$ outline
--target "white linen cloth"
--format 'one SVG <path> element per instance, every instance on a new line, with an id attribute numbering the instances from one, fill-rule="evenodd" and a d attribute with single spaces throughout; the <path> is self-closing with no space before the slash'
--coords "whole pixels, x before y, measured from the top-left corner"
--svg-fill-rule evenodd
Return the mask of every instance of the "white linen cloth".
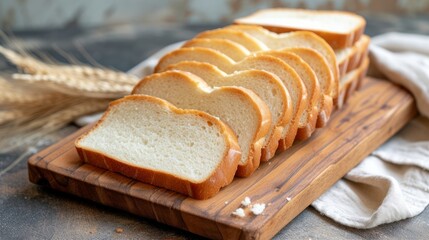
<path id="1" fill-rule="evenodd" d="M 429 66 L 429 37 L 415 35 L 395 33 L 391 33 L 374 37 L 370 46 L 371 68 L 376 70 L 390 80 L 407 88 L 415 97 L 418 109 L 421 115 L 412 121 L 396 135 L 365 159 L 312 204 L 319 212 L 344 225 L 357 228 L 369 228 L 415 216 L 422 212 L 429 203 Z"/>
<path id="2" fill-rule="evenodd" d="M 341 224 L 357 228 L 371 228 L 381 224 L 388 223 L 415 216 L 422 212 L 429 203 L 429 120 L 424 117 L 429 117 L 429 37 L 394 33 L 373 37 L 370 49 L 371 67 L 392 81 L 405 87 L 415 96 L 419 111 L 421 115 L 412 121 L 394 137 L 370 155 L 312 204 L 318 211 Z M 165 47 L 129 71 L 131 73 L 140 77 L 150 74 L 160 57 L 170 51 L 180 47 L 184 42 L 180 42 Z M 82 126 L 98 119 L 100 115 L 83 117 L 76 122 Z"/>

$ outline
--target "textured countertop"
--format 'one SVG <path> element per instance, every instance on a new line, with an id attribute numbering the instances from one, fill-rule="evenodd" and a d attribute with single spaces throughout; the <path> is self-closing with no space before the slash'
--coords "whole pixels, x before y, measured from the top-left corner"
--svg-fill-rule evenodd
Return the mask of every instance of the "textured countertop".
<path id="1" fill-rule="evenodd" d="M 192 234 L 108 207 L 32 184 L 28 181 L 26 160 L 29 156 L 23 155 L 29 147 L 43 148 L 66 136 L 77 129 L 75 125 L 70 125 L 61 130 L 46 136 L 29 146 L 24 146 L 16 151 L 0 155 L 0 239 L 195 239 L 199 237 Z M 106 28 L 86 29 L 72 29 L 52 31 L 14 32 L 15 37 L 26 47 L 61 58 L 54 49 L 60 48 L 86 62 L 84 58 L 77 50 L 76 45 L 82 45 L 96 61 L 103 65 L 125 71 L 129 69 L 157 50 L 168 44 L 189 38 L 202 30 L 215 28 L 220 26 L 134 26 L 123 25 Z M 309 207 L 277 234 L 276 239 L 424 239 L 428 237 L 429 217 L 429 208 L 417 217 L 367 230 L 360 230 L 342 226 L 321 215 L 311 207 Z M 391 31 L 418 33 L 429 35 L 429 16 L 400 16 L 385 15 L 381 16 L 366 16 L 368 23 L 366 33 L 372 36 Z M 2 58 L 0 58 L 0 71 L 10 70 L 11 66 Z M 116 228 L 121 228 L 123 232 L 117 233 Z"/>

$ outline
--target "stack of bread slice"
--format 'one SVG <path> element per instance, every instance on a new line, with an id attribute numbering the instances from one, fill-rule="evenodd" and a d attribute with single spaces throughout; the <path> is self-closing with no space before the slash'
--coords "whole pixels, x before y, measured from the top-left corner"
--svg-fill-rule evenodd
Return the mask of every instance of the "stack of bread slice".
<path id="1" fill-rule="evenodd" d="M 235 25 L 203 32 L 188 41 L 180 48 L 172 51 L 161 58 L 152 74 L 144 78 L 135 86 L 132 95 L 112 103 L 99 123 L 88 133 L 77 140 L 76 145 L 81 158 L 85 161 L 151 184 L 173 190 L 198 199 L 209 198 L 232 181 L 234 176 L 249 177 L 263 161 L 268 161 L 278 152 L 285 151 L 297 140 L 304 140 L 310 137 L 315 130 L 326 125 L 334 109 L 342 106 L 365 73 L 368 63 L 366 55 L 369 41 L 368 36 L 361 36 L 366 23 L 353 20 L 360 17 L 355 15 L 331 12 L 331 18 L 351 18 L 349 25 L 339 27 L 338 31 L 323 31 L 306 22 L 309 17 L 319 21 L 329 17 L 326 12 L 317 12 L 302 10 L 264 10 L 248 17 L 237 20 Z M 270 19 L 272 12 L 277 20 Z M 348 34 L 343 34 L 348 28 Z"/>
<path id="2" fill-rule="evenodd" d="M 361 81 L 365 75 L 369 64 L 368 55 L 368 51 L 370 40 L 369 36 L 364 34 L 366 23 L 365 19 L 358 15 L 352 13 L 337 11 L 327 11 L 292 9 L 266 9 L 236 20 L 235 23 L 239 25 L 259 25 L 270 31 L 281 34 L 296 31 L 309 31 L 315 33 L 326 41 L 332 48 L 335 52 L 338 66 L 340 80 L 337 104 L 339 108 L 345 103 L 355 90 L 359 88 Z"/>

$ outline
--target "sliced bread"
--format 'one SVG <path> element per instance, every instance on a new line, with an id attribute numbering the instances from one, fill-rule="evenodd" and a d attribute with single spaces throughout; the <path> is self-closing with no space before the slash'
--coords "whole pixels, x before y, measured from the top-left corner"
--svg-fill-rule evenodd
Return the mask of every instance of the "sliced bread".
<path id="1" fill-rule="evenodd" d="M 286 63 L 294 69 L 300 77 L 305 86 L 307 91 L 308 101 L 308 105 L 306 109 L 303 113 L 300 119 L 298 131 L 296 137 L 299 140 L 304 140 L 310 137 L 315 130 L 319 109 L 321 97 L 321 92 L 319 83 L 317 77 L 315 73 L 309 65 L 300 57 L 298 55 L 291 52 L 279 50 L 273 50 L 256 53 L 259 55 L 267 55 L 276 57 L 280 59 Z"/>
<path id="2" fill-rule="evenodd" d="M 364 35 L 351 47 L 340 49 L 336 49 L 335 52 L 337 59 L 339 67 L 340 75 L 341 79 L 347 73 L 359 67 L 361 62 L 364 60 L 367 55 L 368 47 L 369 47 L 370 39 L 368 35 Z"/>
<path id="3" fill-rule="evenodd" d="M 165 188 L 199 199 L 206 199 L 211 197 L 232 181 L 240 158 L 240 150 L 234 133 L 226 124 L 214 117 L 201 111 L 180 109 L 163 100 L 149 96 L 133 95 L 112 102 L 100 121 L 87 133 L 77 139 L 75 145 L 82 160 L 99 167 L 113 171 L 149 184 Z"/>
<path id="4" fill-rule="evenodd" d="M 356 90 L 358 90 L 364 77 L 365 77 L 369 64 L 369 58 L 365 57 L 360 66 L 346 74 L 341 80 L 340 91 L 339 99 L 345 104 L 350 98 Z"/>
<path id="5" fill-rule="evenodd" d="M 242 152 L 236 175 L 242 177 L 250 176 L 258 166 L 260 162 L 261 150 L 264 144 L 266 136 L 271 125 L 271 118 L 269 109 L 266 105 L 256 94 L 249 90 L 238 87 L 228 87 L 210 88 L 202 79 L 195 75 L 184 71 L 167 71 L 162 73 L 154 74 L 147 76 L 136 85 L 132 93 L 150 95 L 164 99 L 181 108 L 201 110 L 220 118 L 223 121 L 234 131 L 238 138 L 238 142 Z"/>
<path id="6" fill-rule="evenodd" d="M 179 70 L 189 72 L 200 77 L 212 87 L 227 86 L 239 86 L 253 91 L 266 103 L 270 110 L 271 114 L 272 125 L 266 138 L 262 152 L 261 160 L 266 161 L 273 157 L 278 147 L 278 143 L 282 136 L 284 126 L 290 122 L 292 115 L 292 105 L 289 93 L 279 78 L 275 75 L 262 70 L 251 70 L 237 71 L 228 75 L 212 64 L 192 61 L 186 61 L 171 65 L 166 70 Z"/>
<path id="7" fill-rule="evenodd" d="M 321 54 L 312 49 L 308 48 L 286 48 L 282 50 L 284 51 L 293 52 L 299 56 L 306 62 L 307 62 L 315 73 L 319 82 L 322 93 L 322 99 L 319 103 L 322 105 L 319 105 L 319 113 L 317 118 L 316 127 L 319 128 L 324 127 L 327 123 L 329 119 L 333 109 L 333 98 L 334 92 L 332 89 L 332 87 L 335 83 L 328 65 L 325 59 L 321 55 Z"/>
<path id="8" fill-rule="evenodd" d="M 159 62 L 155 69 L 156 72 L 164 71 L 169 65 L 175 64 L 184 61 L 196 61 L 209 63 L 216 66 L 221 70 L 229 74 L 236 71 L 254 69 L 267 71 L 279 77 L 289 92 L 292 102 L 292 106 L 293 116 L 290 123 L 285 128 L 282 135 L 283 139 L 279 144 L 279 150 L 284 150 L 288 148 L 292 145 L 296 135 L 300 118 L 303 112 L 307 107 L 308 103 L 307 92 L 305 86 L 296 71 L 282 60 L 272 56 L 263 55 L 255 56 L 251 55 L 239 62 L 235 62 L 230 58 L 216 50 L 198 47 L 193 48 L 184 48 L 176 50 L 164 56 Z"/>
<path id="9" fill-rule="evenodd" d="M 299 47 L 310 48 L 320 53 L 326 60 L 333 75 L 333 79 L 336 81 L 333 87 L 334 95 L 334 103 L 337 97 L 339 89 L 339 71 L 336 59 L 335 53 L 331 47 L 321 38 L 315 34 L 310 32 L 302 31 L 281 34 L 277 34 L 269 31 L 259 26 L 251 25 L 232 25 L 225 28 L 228 29 L 232 29 L 240 31 L 247 33 L 257 39 L 264 43 L 269 49 L 278 50 L 286 48 L 295 47 Z"/>
<path id="10" fill-rule="evenodd" d="M 269 9 L 261 10 L 248 16 L 235 20 L 235 23 L 241 24 L 260 25 L 274 32 L 281 33 L 300 30 L 310 31 L 315 33 L 320 36 L 330 44 L 334 49 L 350 47 L 359 39 L 363 32 L 366 24 L 365 18 L 349 12 L 294 9 L 279 8 L 277 9 Z"/>
<path id="11" fill-rule="evenodd" d="M 297 139 L 302 140 L 307 139 L 314 132 L 320 105 L 319 100 L 321 100 L 320 95 L 320 87 L 316 76 L 310 66 L 297 55 L 290 52 L 274 50 L 270 50 L 268 51 L 260 51 L 255 54 L 262 55 L 268 55 L 277 57 L 292 67 L 298 74 L 306 87 L 309 103 L 307 109 L 303 113 L 300 120 L 297 135 L 296 134 Z M 187 44 L 183 47 L 194 46 L 204 47 L 214 49 L 226 55 L 236 61 L 239 61 L 252 53 L 239 44 L 226 39 L 203 39 L 198 38 L 190 41 L 192 44 Z M 216 44 L 209 44 L 212 40 L 216 40 Z M 198 44 L 199 41 L 206 40 L 202 44 Z"/>

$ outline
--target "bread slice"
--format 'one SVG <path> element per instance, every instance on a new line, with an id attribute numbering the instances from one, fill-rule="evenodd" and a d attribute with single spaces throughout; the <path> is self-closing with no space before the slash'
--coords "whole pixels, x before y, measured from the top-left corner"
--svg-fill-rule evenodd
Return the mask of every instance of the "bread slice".
<path id="1" fill-rule="evenodd" d="M 199 199 L 206 199 L 211 197 L 232 181 L 240 158 L 240 149 L 235 136 L 231 129 L 221 121 L 210 115 L 201 111 L 180 109 L 163 100 L 149 96 L 133 95 L 112 102 L 103 116 L 91 130 L 77 139 L 75 145 L 82 160 L 93 165 L 119 173 L 134 179 L 178 192 Z"/>
<path id="2" fill-rule="evenodd" d="M 333 75 L 335 83 L 332 87 L 333 93 L 334 103 L 336 103 L 336 99 L 338 95 L 339 87 L 339 71 L 336 59 L 335 53 L 331 47 L 321 38 L 315 34 L 310 32 L 300 31 L 288 33 L 281 34 L 277 34 L 269 31 L 259 26 L 251 25 L 232 25 L 227 27 L 227 29 L 232 29 L 240 31 L 247 33 L 257 39 L 264 43 L 269 49 L 278 50 L 286 48 L 295 47 L 299 47 L 310 48 L 320 53 L 326 60 Z"/>
<path id="3" fill-rule="evenodd" d="M 281 60 L 275 57 L 263 55 L 255 56 L 249 56 L 239 62 L 235 62 L 224 54 L 214 50 L 200 47 L 196 47 L 194 48 L 184 48 L 176 50 L 164 56 L 159 62 L 155 69 L 156 72 L 164 71 L 169 65 L 175 64 L 184 61 L 196 61 L 209 63 L 216 66 L 221 70 L 229 74 L 236 71 L 254 69 L 267 71 L 279 77 L 279 78 L 288 90 L 292 101 L 292 110 L 293 116 L 290 123 L 285 127 L 282 136 L 282 140 L 279 145 L 279 150 L 284 150 L 288 148 L 292 145 L 296 135 L 300 118 L 303 112 L 307 107 L 308 103 L 307 92 L 303 83 L 299 76 L 294 69 Z"/>
<path id="4" fill-rule="evenodd" d="M 242 177 L 250 176 L 254 171 L 259 166 L 262 148 L 267 134 L 271 125 L 271 118 L 269 109 L 266 105 L 256 94 L 249 90 L 238 87 L 221 87 L 212 89 L 200 78 L 193 74 L 181 71 L 169 71 L 161 73 L 155 74 L 147 76 L 136 85 L 132 93 L 150 95 L 164 99 L 181 108 L 201 110 L 218 117 L 232 128 L 238 137 L 238 141 L 242 154 L 236 175 Z"/>
<path id="5" fill-rule="evenodd" d="M 281 33 L 300 30 L 310 31 L 315 33 L 321 37 L 331 45 L 334 49 L 350 47 L 360 38 L 365 28 L 366 22 L 364 18 L 358 15 L 349 12 L 294 9 L 279 8 L 277 9 L 269 9 L 261 10 L 249 16 L 235 20 L 235 23 L 241 24 L 260 25 L 274 32 Z"/>
<path id="6" fill-rule="evenodd" d="M 340 75 L 341 79 L 347 73 L 359 67 L 367 55 L 368 50 L 370 41 L 370 37 L 366 35 L 363 35 L 352 47 L 340 49 L 335 50 L 335 54 L 336 54 L 339 67 Z"/>
<path id="7" fill-rule="evenodd" d="M 286 48 L 282 50 L 284 51 L 293 52 L 299 56 L 307 63 L 308 63 L 315 73 L 319 82 L 321 90 L 323 94 L 322 95 L 319 107 L 319 111 L 317 119 L 316 126 L 318 128 L 324 127 L 327 123 L 333 110 L 333 98 L 334 92 L 332 91 L 332 87 L 335 83 L 332 75 L 328 65 L 325 59 L 321 55 L 321 54 L 312 49 L 308 48 L 301 48 Z"/>
<path id="8" fill-rule="evenodd" d="M 246 56 L 250 55 L 250 50 L 249 52 L 246 48 L 239 44 L 233 41 L 226 39 L 210 39 L 200 38 L 196 38 L 190 40 L 183 45 L 183 48 L 196 47 L 201 47 L 213 49 L 223 53 L 228 53 L 230 54 L 226 54 L 235 61 L 239 61 L 246 57 Z"/>
<path id="9" fill-rule="evenodd" d="M 282 136 L 284 126 L 291 121 L 292 113 L 292 105 L 289 93 L 279 78 L 275 75 L 262 70 L 250 70 L 238 71 L 228 75 L 212 64 L 192 61 L 186 61 L 171 65 L 166 70 L 177 70 L 189 72 L 200 77 L 212 87 L 227 86 L 237 86 L 246 88 L 254 92 L 266 103 L 270 110 L 272 125 L 266 138 L 262 152 L 261 161 L 267 161 L 273 157 L 278 147 L 278 143 Z"/>
<path id="10" fill-rule="evenodd" d="M 360 66 L 354 70 L 348 73 L 341 79 L 340 92 L 339 98 L 345 105 L 355 91 L 359 89 L 362 81 L 365 76 L 368 69 L 369 63 L 369 59 L 367 56 L 362 62 Z"/>
<path id="11" fill-rule="evenodd" d="M 221 29 L 216 29 L 203 32 L 195 36 L 195 38 L 212 39 L 226 39 L 238 43 L 250 51 L 253 52 L 268 50 L 270 49 L 263 43 L 256 38 L 253 37 L 245 32 L 241 31 L 238 31 L 234 29 L 220 28 Z"/>

